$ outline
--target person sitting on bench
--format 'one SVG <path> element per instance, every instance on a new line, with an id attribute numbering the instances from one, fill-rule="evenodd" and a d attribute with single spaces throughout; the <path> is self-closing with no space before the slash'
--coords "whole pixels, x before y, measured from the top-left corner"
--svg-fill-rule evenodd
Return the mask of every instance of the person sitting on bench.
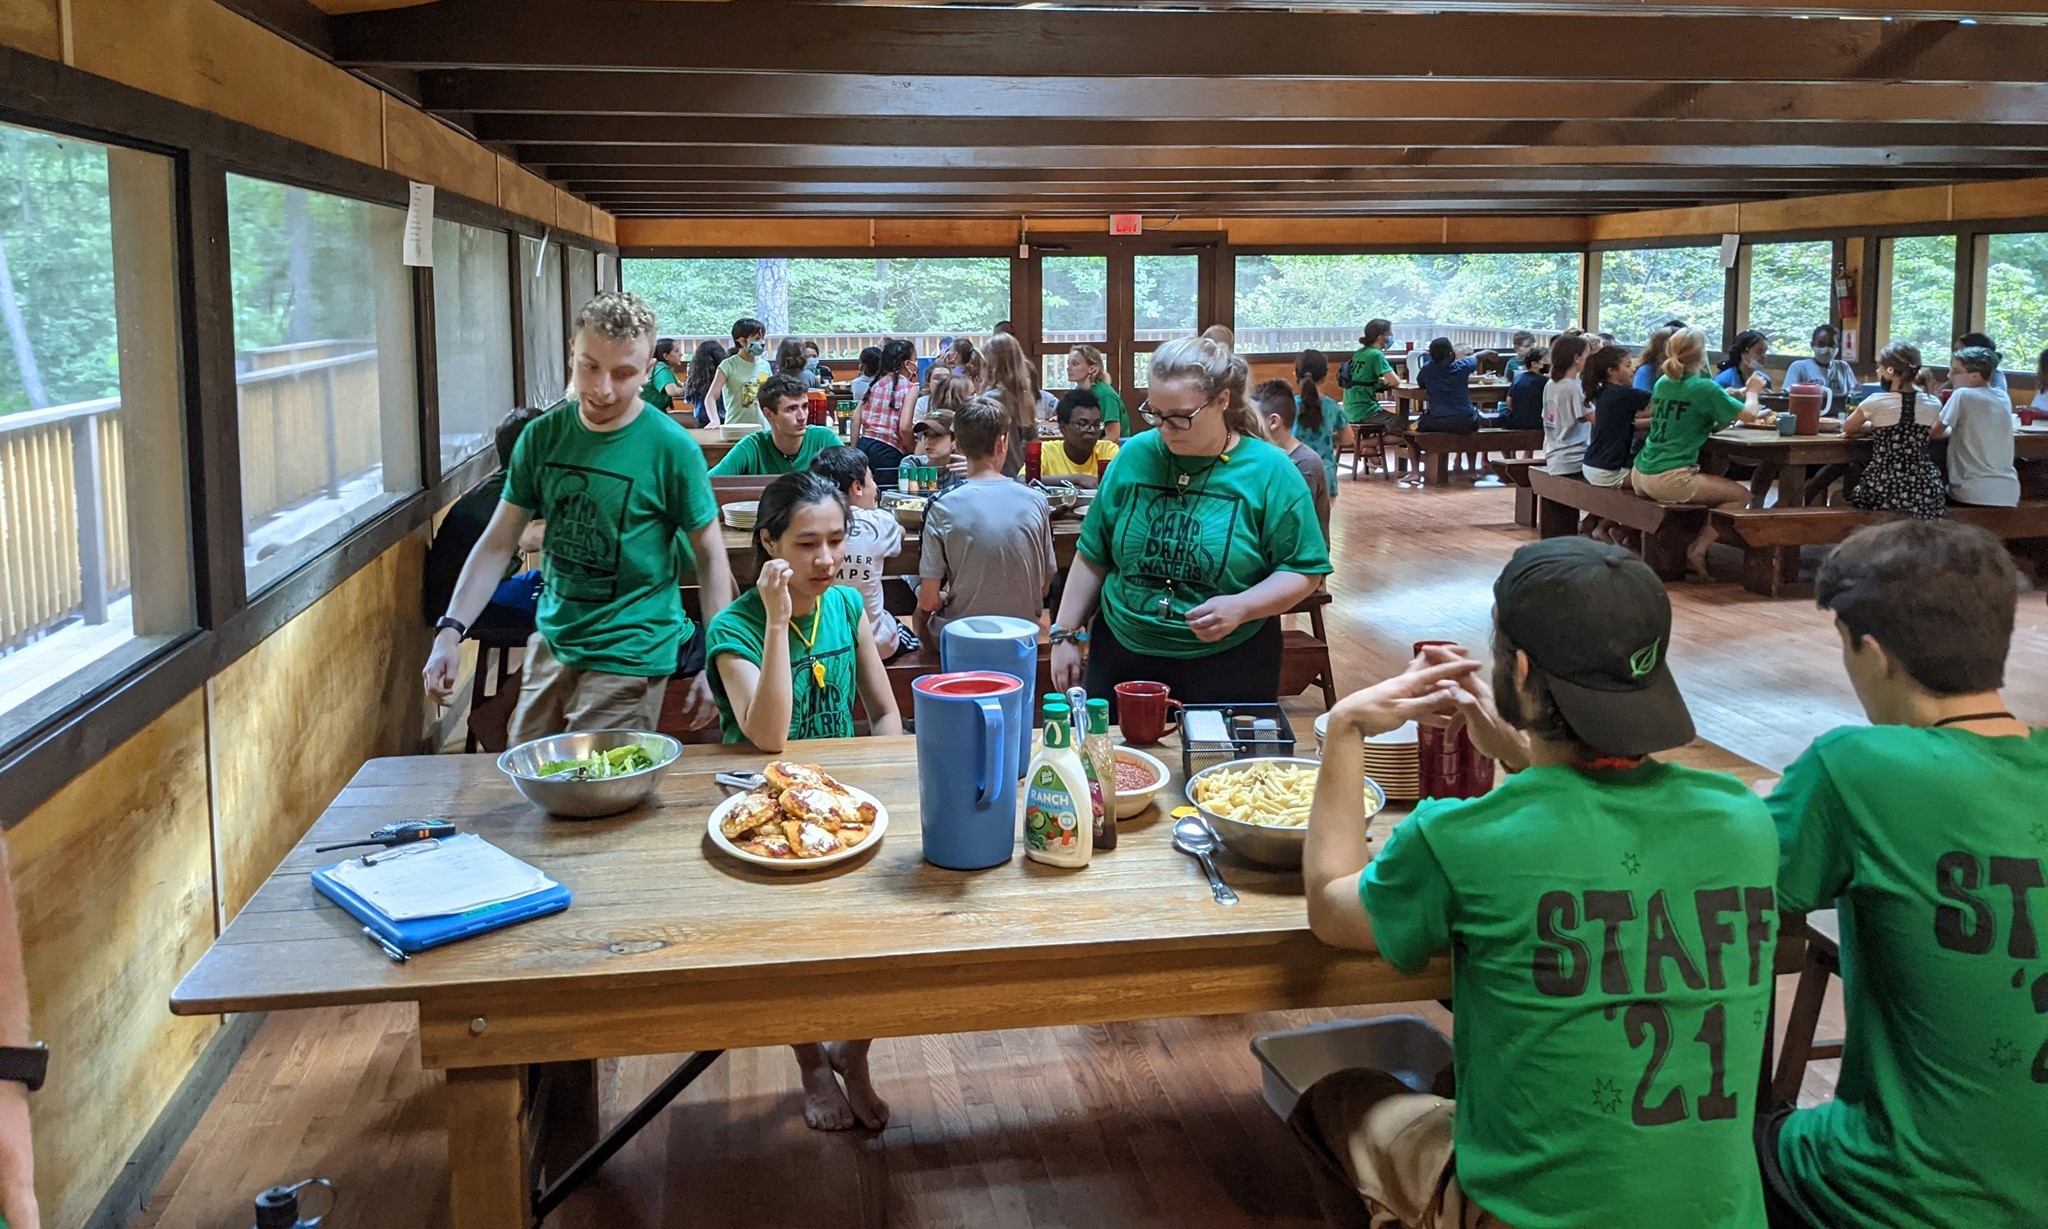
<path id="1" fill-rule="evenodd" d="M 1633 464 L 1631 482 L 1639 495 L 1665 503 L 1705 504 L 1710 506 L 1747 505 L 1751 495 L 1746 487 L 1730 478 L 1702 474 L 1698 460 L 1708 437 L 1737 421 L 1753 425 L 1761 416 L 1759 397 L 1765 382 L 1760 374 L 1750 376 L 1742 401 L 1735 398 L 1707 374 L 1706 343 L 1702 330 L 1687 327 L 1671 336 L 1660 376 L 1652 390 L 1649 434 Z M 1707 551 L 1716 534 L 1710 517 L 1687 549 L 1687 563 L 1693 579 L 1708 580 Z"/>
<path id="2" fill-rule="evenodd" d="M 1477 364 L 1469 349 L 1460 350 L 1446 337 L 1438 337 L 1430 343 L 1427 361 L 1418 373 L 1417 383 L 1426 393 L 1425 409 L 1416 420 L 1414 430 L 1418 433 L 1472 433 L 1480 428 L 1480 417 L 1471 399 L 1469 385 Z"/>
<path id="3" fill-rule="evenodd" d="M 1776 924 L 1776 844 L 1764 803 L 1735 779 L 1648 758 L 1692 741 L 1694 727 L 1667 663 L 1672 613 L 1664 586 L 1646 564 L 1625 549 L 1572 535 L 1520 548 L 1497 579 L 1491 668 L 1457 648 L 1427 647 L 1400 676 L 1342 700 L 1332 711 L 1304 847 L 1307 909 L 1312 932 L 1330 946 L 1376 953 L 1408 975 L 1453 951 L 1455 1100 L 1415 1092 L 1385 1072 L 1352 1069 L 1324 1077 L 1305 1092 L 1291 1117 L 1331 1224 L 1420 1229 L 1479 1229 L 1498 1225 L 1761 1229 L 1765 1214 L 1754 1158 L 1755 1083 L 1768 1013 Z M 1361 748 L 1363 737 L 1455 714 L 1468 723 L 1475 744 L 1514 773 L 1482 798 L 1422 802 L 1375 854 L 1367 839 Z"/>

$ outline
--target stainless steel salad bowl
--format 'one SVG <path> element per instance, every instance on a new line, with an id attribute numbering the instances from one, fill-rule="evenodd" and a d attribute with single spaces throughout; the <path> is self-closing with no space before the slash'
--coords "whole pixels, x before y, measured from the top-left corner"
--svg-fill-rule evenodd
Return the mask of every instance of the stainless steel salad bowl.
<path id="1" fill-rule="evenodd" d="M 499 756 L 498 765 L 524 797 L 553 815 L 566 818 L 594 818 L 614 815 L 631 809 L 648 799 L 682 750 L 678 740 L 652 731 L 612 729 L 561 734 L 542 738 L 510 748 Z M 547 764 L 576 759 L 637 744 L 654 760 L 654 766 L 614 776 L 580 777 L 573 775 L 542 776 L 541 769 Z"/>

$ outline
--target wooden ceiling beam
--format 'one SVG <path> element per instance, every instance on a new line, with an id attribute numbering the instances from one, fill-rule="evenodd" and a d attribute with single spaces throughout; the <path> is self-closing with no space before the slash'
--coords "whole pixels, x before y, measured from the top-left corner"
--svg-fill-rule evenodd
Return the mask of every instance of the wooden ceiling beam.
<path id="1" fill-rule="evenodd" d="M 968 81 L 944 77 L 837 74 L 798 75 L 707 73 L 692 77 L 647 106 L 663 114 L 605 116 L 598 126 L 619 134 L 609 139 L 655 141 L 732 139 L 740 117 L 888 119 L 941 115 L 981 119 L 1087 119 L 1112 116 L 1136 119 L 1265 120 L 1279 125 L 1313 119 L 1371 122 L 1388 117 L 1441 120 L 1711 120 L 1761 122 L 1931 123 L 2038 126 L 2048 114 L 2048 84 L 1888 84 L 1671 86 L 1625 82 L 1291 79 L 1282 80 L 1220 79 L 1015 78 Z M 525 143 L 592 140 L 593 123 L 582 114 L 478 114 L 475 121 L 479 138 Z M 422 78 L 431 110 L 475 110 L 431 74 Z M 617 74 L 602 74 L 613 97 L 652 96 L 652 85 L 620 86 Z M 564 83 L 561 96 L 588 100 L 595 86 Z"/>
<path id="2" fill-rule="evenodd" d="M 867 217 L 986 217 L 1003 218 L 1059 216 L 1096 219 L 1111 211 L 1136 211 L 1155 216 L 1303 216 L 1330 217 L 1480 214 L 1488 216 L 1531 214 L 1554 216 L 1595 216 L 1603 213 L 1682 207 L 1687 203 L 1669 198 L 1613 198 L 1596 202 L 1577 198 L 1492 198 L 1385 201 L 1350 208 L 1329 204 L 1310 205 L 1288 200 L 1232 200 L 1208 206 L 1120 202 L 1081 207 L 1067 204 L 1058 210 L 1036 207 L 1025 201 L 960 203 L 940 211 L 914 201 L 834 203 L 793 198 L 735 202 L 680 202 L 675 204 L 624 206 L 607 211 L 620 218 L 800 216 Z"/>
<path id="3" fill-rule="evenodd" d="M 1289 168 L 1244 168 L 1219 175 L 1189 169 L 1142 176 L 1105 169 L 1084 175 L 1011 175 L 964 178 L 905 178 L 887 174 L 854 177 L 807 175 L 800 178 L 738 178 L 726 173 L 704 172 L 690 178 L 666 180 L 574 179 L 554 182 L 575 194 L 613 197 L 675 195 L 699 191 L 763 192 L 870 191 L 899 194 L 954 191 L 963 193 L 1028 192 L 1047 194 L 1116 190 L 1141 191 L 1242 190 L 1282 187 L 1304 191 L 1403 191 L 1480 186 L 1516 185 L 1530 191 L 1629 190 L 1639 186 L 1676 192 L 1746 185 L 1784 193 L 1850 191 L 1868 187 L 1945 181 L 1926 179 L 1897 179 L 1881 175 L 1758 175 L 1693 171 L 1683 177 L 1626 170 L 1610 175 L 1499 175 L 1496 168 L 1464 168 L 1460 174 L 1422 173 L 1388 176 L 1302 174 Z"/>
<path id="4" fill-rule="evenodd" d="M 1793 166 L 1764 168 L 1713 166 L 1611 166 L 1607 168 L 1557 168 L 1553 166 L 1428 166 L 1424 168 L 1365 166 L 1246 166 L 1064 166 L 1026 170 L 972 166 L 881 168 L 718 166 L 648 166 L 644 168 L 579 168 L 554 179 L 568 190 L 654 190 L 716 184 L 824 184 L 828 182 L 887 182 L 911 189 L 920 184 L 972 184 L 977 181 L 1010 184 L 1169 184 L 1277 180 L 1299 184 L 1400 184 L 1404 182 L 1465 182 L 1469 180 L 1573 180 L 1596 186 L 1614 179 L 1696 182 L 1733 178 L 1766 184 L 1822 184 L 1860 180 L 1892 182 L 1951 182 L 1955 172 L 1931 166 L 1876 168 L 1869 166 Z M 2029 172 L 2000 172 L 2004 179 Z"/>
<path id="5" fill-rule="evenodd" d="M 1672 132 L 1694 127 L 1679 123 L 1634 125 L 1566 124 L 1552 126 L 1554 139 L 1533 144 L 1499 143 L 1492 137 L 1506 125 L 1414 125 L 1414 144 L 1379 144 L 1372 134 L 1360 145 L 1272 144 L 1228 139 L 1147 141 L 1134 130 L 1117 145 L 1067 144 L 1050 128 L 1043 144 L 960 146 L 916 141 L 847 145 L 825 139 L 779 143 L 755 139 L 750 127 L 745 144 L 707 143 L 618 144 L 606 143 L 514 144 L 515 159 L 544 173 L 572 168 L 657 168 L 678 165 L 785 167 L 960 167 L 1015 168 L 1275 165 L 1279 166 L 1552 165 L 1651 164 L 1671 165 L 1936 167 L 1956 171 L 1985 167 L 2037 167 L 2048 161 L 2048 126 L 1993 130 L 2001 140 L 2009 134 L 2034 134 L 2035 140 L 2008 144 L 1889 144 L 1875 149 L 1851 138 L 1875 138 L 1868 126 L 1840 125 L 1843 139 L 1765 144 L 1689 140 Z M 1909 140 L 1938 125 L 1883 128 L 1892 138 Z M 1621 128 L 1645 141 L 1593 140 Z M 1769 125 L 1732 125 L 1739 135 L 1753 137 Z M 590 135 L 602 138 L 613 133 L 595 125 Z M 895 130 L 868 126 L 868 136 Z"/>
<path id="6" fill-rule="evenodd" d="M 1400 119 L 1274 122 L 1261 120 L 972 120 L 941 117 L 794 120 L 749 118 L 743 134 L 711 131 L 655 144 L 742 145 L 749 147 L 874 147 L 911 152 L 1090 146 L 1119 151 L 1142 146 L 1235 146 L 1405 149 L 1433 145 L 1526 149 L 1532 146 L 1797 146 L 1860 147 L 1881 152 L 1896 146 L 2036 150 L 2048 146 L 2048 122 L 1985 129 L 1974 125 L 1920 122 L 1913 124 L 1755 123 L 1700 120 L 1526 121 L 1440 121 Z M 591 127 L 588 143 L 620 144 L 620 130 L 607 123 Z M 626 136 L 644 130 L 627 125 Z"/>
<path id="7" fill-rule="evenodd" d="M 949 8 L 942 20 L 918 8 L 785 2 L 696 5 L 684 15 L 660 0 L 443 0 L 427 6 L 331 18 L 335 58 L 345 66 L 396 65 L 413 68 L 636 68 L 680 71 L 827 72 L 898 64 L 913 55 L 920 75 L 964 78 L 1058 76 L 1089 79 L 1234 76 L 1284 78 L 1302 72 L 1304 48 L 1358 51 L 1341 59 L 1347 68 L 1382 76 L 1516 78 L 1540 65 L 1546 75 L 1598 78 L 1624 72 L 1634 79 L 1673 82 L 1976 81 L 2002 63 L 2021 75 L 2048 59 L 2048 27 L 1969 26 L 1953 22 L 1820 21 L 1760 16 L 1741 18 L 1739 40 L 1726 16 L 1295 12 L 1289 11 Z"/>
<path id="8" fill-rule="evenodd" d="M 562 184 L 689 182 L 737 177 L 812 182 L 840 179 L 879 179 L 906 182 L 1211 178 L 1277 175 L 1337 181 L 1366 181 L 1417 176 L 1530 178 L 1571 174 L 1594 180 L 1606 175 L 1692 177 L 1718 172 L 1762 179 L 1830 179 L 1869 178 L 1952 181 L 1964 170 L 1955 164 L 1903 165 L 1837 157 L 1762 161 L 1729 158 L 1662 163 L 1649 150 L 1632 159 L 1608 161 L 1594 156 L 1609 151 L 1587 151 L 1588 157 L 1528 160 L 1485 157 L 1494 151 L 1434 151 L 1441 159 L 1306 157 L 1299 151 L 1232 150 L 1219 157 L 1203 157 L 1206 151 L 1152 150 L 1144 160 L 1095 157 L 1020 165 L 974 161 L 918 163 L 856 158 L 809 164 L 782 163 L 750 156 L 745 150 L 678 149 L 672 165 L 550 164 L 535 169 Z M 2007 178 L 2048 169 L 2048 149 L 2010 166 L 1966 168 L 1976 178 Z"/>
<path id="9" fill-rule="evenodd" d="M 1842 17 L 1904 21 L 1968 20 L 1977 22 L 2029 25 L 2048 24 L 2048 15 L 2036 0 L 1918 0 L 1914 3 L 1873 3 L 1868 0 L 1589 0 L 1545 0 L 1544 9 L 1552 13 L 1593 15 L 1817 18 Z M 1529 0 L 1430 0 L 1429 9 L 1440 12 L 1480 14 L 1527 13 Z M 1317 9 L 1357 12 L 1399 12 L 1412 7 L 1387 0 L 1315 0 Z M 1301 0 L 1210 0 L 1210 7 L 1244 10 L 1298 9 Z M 1088 0 L 1082 7 L 1105 9 L 1147 7 L 1156 0 Z M 884 0 L 891 5 L 917 7 L 949 7 L 956 0 Z M 401 3 L 417 3 L 421 0 L 397 0 Z M 320 0 L 325 5 L 339 0 Z"/>

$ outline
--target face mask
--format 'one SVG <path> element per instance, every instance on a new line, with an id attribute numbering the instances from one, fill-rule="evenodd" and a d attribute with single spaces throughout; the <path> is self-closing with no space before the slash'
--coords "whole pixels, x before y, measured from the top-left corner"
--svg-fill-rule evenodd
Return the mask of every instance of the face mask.
<path id="1" fill-rule="evenodd" d="M 1823 365 L 1831 364 L 1836 359 L 1837 351 L 1834 347 L 1814 347 L 1813 355 L 1816 362 Z"/>
<path id="2" fill-rule="evenodd" d="M 765 353 L 765 342 L 761 341 L 756 341 L 748 344 L 747 351 L 751 357 L 758 357 Z"/>

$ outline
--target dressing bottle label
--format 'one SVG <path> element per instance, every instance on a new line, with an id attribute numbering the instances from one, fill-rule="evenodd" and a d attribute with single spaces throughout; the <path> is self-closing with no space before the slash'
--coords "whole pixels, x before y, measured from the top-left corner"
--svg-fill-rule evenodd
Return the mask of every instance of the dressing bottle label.
<path id="1" fill-rule="evenodd" d="M 1080 841 L 1088 838 L 1090 830 L 1081 824 L 1081 810 L 1085 803 L 1078 804 L 1058 772 L 1048 765 L 1041 764 L 1030 778 L 1027 789 L 1025 820 L 1026 851 L 1057 854 L 1072 853 L 1078 850 Z"/>

